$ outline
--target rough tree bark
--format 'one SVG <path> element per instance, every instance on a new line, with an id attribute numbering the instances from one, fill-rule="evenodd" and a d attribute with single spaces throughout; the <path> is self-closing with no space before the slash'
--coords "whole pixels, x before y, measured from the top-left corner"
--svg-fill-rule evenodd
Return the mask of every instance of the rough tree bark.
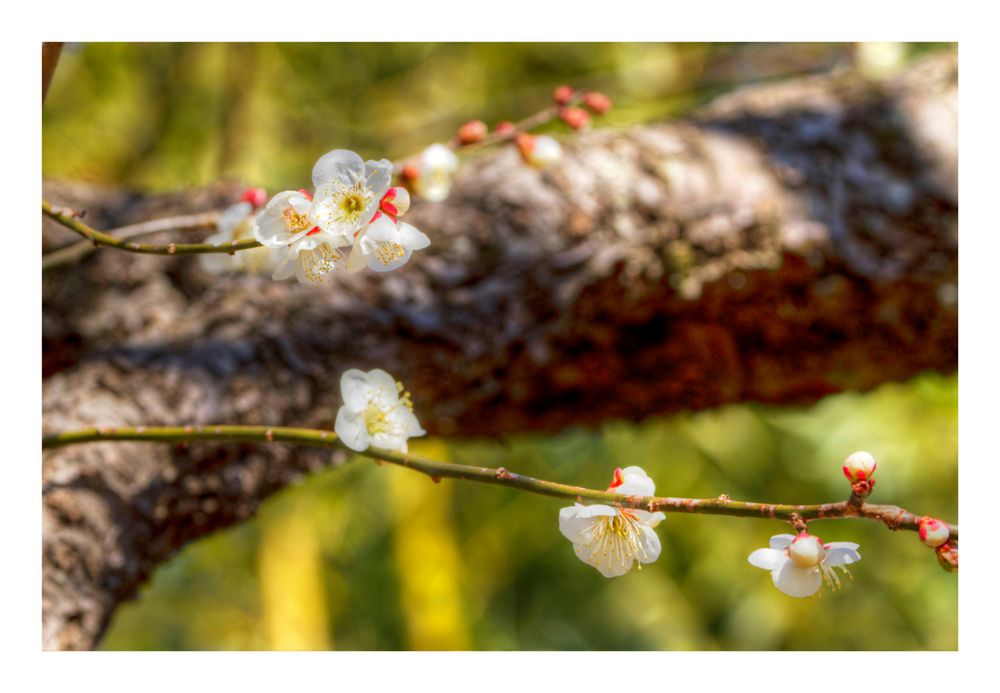
<path id="1" fill-rule="evenodd" d="M 739 401 L 801 403 L 844 389 L 863 389 L 930 369 L 950 371 L 957 366 L 957 59 L 949 53 L 923 62 L 892 82 L 875 86 L 848 76 L 818 77 L 739 91 L 718 100 L 687 121 L 583 134 L 567 143 L 564 163 L 542 172 L 520 165 L 513 150 L 491 152 L 466 164 L 447 202 L 417 204 L 407 219 L 432 236 L 433 245 L 398 273 L 338 277 L 332 287 L 301 286 L 253 276 L 207 277 L 193 258 L 148 257 L 101 249 L 76 266 L 45 273 L 43 288 L 43 422 L 46 433 L 91 425 L 254 423 L 331 427 L 339 400 L 338 375 L 348 367 L 384 367 L 410 386 L 423 426 L 439 435 L 494 435 L 642 417 Z M 44 454 L 43 619 L 45 648 L 91 648 L 97 643 L 116 605 L 130 597 L 154 567 L 190 540 L 249 517 L 263 498 L 309 470 L 341 462 L 337 454 L 272 446 L 94 444 Z M 193 212 L 219 205 L 231 186 L 153 198 L 123 192 L 49 183 L 47 193 L 54 202 L 88 209 L 88 221 L 103 229 L 173 211 Z M 51 249 L 71 240 L 65 231 L 45 222 L 45 245 Z"/>

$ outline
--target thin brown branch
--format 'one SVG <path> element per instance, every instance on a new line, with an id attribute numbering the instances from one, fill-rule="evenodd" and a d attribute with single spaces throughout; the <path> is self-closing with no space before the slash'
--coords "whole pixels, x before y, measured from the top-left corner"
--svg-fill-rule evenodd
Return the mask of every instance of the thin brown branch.
<path id="1" fill-rule="evenodd" d="M 442 478 L 452 478 L 504 486 L 533 493 L 582 502 L 586 500 L 607 502 L 623 507 L 654 511 L 733 516 L 790 521 L 795 527 L 807 520 L 861 518 L 879 521 L 891 529 L 917 530 L 920 516 L 894 505 L 857 504 L 846 501 L 822 504 L 802 505 L 734 501 L 725 496 L 707 499 L 627 496 L 539 479 L 515 473 L 503 468 L 480 467 L 443 462 L 409 454 L 371 448 L 357 454 L 422 472 L 436 481 Z M 279 427 L 227 425 L 167 427 L 151 426 L 92 428 L 44 436 L 42 440 L 43 450 L 81 443 L 108 441 L 142 441 L 166 443 L 186 443 L 199 441 L 284 442 L 316 447 L 348 449 L 333 432 L 315 429 Z M 958 540 L 958 526 L 949 524 L 952 539 Z"/>

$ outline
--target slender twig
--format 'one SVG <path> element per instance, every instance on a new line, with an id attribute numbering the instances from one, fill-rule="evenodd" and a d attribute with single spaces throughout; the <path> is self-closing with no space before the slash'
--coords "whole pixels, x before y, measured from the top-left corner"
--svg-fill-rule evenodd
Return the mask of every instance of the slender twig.
<path id="1" fill-rule="evenodd" d="M 42 212 L 48 217 L 79 234 L 92 243 L 111 247 L 131 252 L 166 255 L 225 253 L 232 254 L 239 251 L 260 247 L 260 243 L 254 239 L 245 239 L 222 244 L 197 243 L 189 244 L 172 243 L 164 245 L 136 243 L 94 229 L 80 221 L 75 210 L 54 206 L 43 199 Z"/>
<path id="2" fill-rule="evenodd" d="M 214 229 L 219 217 L 219 212 L 207 212 L 199 214 L 183 215 L 157 219 L 120 227 L 106 233 L 122 240 L 129 239 L 165 231 L 184 231 Z M 84 240 L 43 255 L 42 260 L 42 269 L 46 270 L 80 260 L 99 247 L 89 240 Z"/>
<path id="3" fill-rule="evenodd" d="M 63 46 L 63 42 L 44 42 L 42 45 L 42 103 L 44 104 L 50 84 L 60 56 Z"/>
<path id="4" fill-rule="evenodd" d="M 629 496 L 542 480 L 514 473 L 502 468 L 481 467 L 437 461 L 415 455 L 370 448 L 357 454 L 419 471 L 437 481 L 445 477 L 499 485 L 539 494 L 578 501 L 600 501 L 641 510 L 775 519 L 796 523 L 812 520 L 838 519 L 851 517 L 877 520 L 892 529 L 918 530 L 920 516 L 894 505 L 853 504 L 848 501 L 813 505 L 773 504 L 730 500 L 727 496 L 705 499 Z M 333 432 L 314 429 L 259 426 L 220 425 L 212 426 L 158 427 L 151 426 L 91 428 L 45 436 L 42 440 L 43 449 L 100 441 L 142 441 L 166 443 L 187 443 L 199 441 L 280 442 L 318 447 L 347 449 Z M 952 539 L 958 540 L 958 526 L 949 524 Z"/>

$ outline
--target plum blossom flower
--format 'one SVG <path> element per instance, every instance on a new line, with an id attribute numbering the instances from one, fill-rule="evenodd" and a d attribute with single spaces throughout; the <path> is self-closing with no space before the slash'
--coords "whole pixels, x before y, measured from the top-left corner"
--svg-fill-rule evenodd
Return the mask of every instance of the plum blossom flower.
<path id="1" fill-rule="evenodd" d="M 818 592 L 824 581 L 835 591 L 842 585 L 833 568 L 839 568 L 844 574 L 851 575 L 845 565 L 859 561 L 861 557 L 857 550 L 860 545 L 849 542 L 835 542 L 823 544 L 819 538 L 801 531 L 798 535 L 783 534 L 772 536 L 769 543 L 770 547 L 756 550 L 749 557 L 749 562 L 756 567 L 771 571 L 772 579 L 778 589 L 789 596 L 802 598 L 810 596 Z"/>
<path id="2" fill-rule="evenodd" d="M 342 442 L 349 448 L 356 451 L 363 451 L 370 446 L 404 453 L 408 452 L 407 439 L 425 434 L 413 412 L 413 407 L 410 395 L 397 380 L 381 369 L 376 369 L 366 372 L 356 369 L 350 369 L 341 376 L 341 392 L 344 402 L 336 416 L 335 431 Z"/>
<path id="3" fill-rule="evenodd" d="M 533 135 L 526 133 L 520 133 L 515 138 L 515 142 L 525 162 L 537 168 L 542 168 L 558 162 L 562 157 L 562 148 L 554 138 L 546 135 Z"/>
<path id="4" fill-rule="evenodd" d="M 452 178 L 458 167 L 458 157 L 450 148 L 443 144 L 438 143 L 431 145 L 422 151 L 418 161 L 416 183 L 418 192 L 429 201 L 441 201 L 447 198 L 451 188 Z"/>
<path id="5" fill-rule="evenodd" d="M 347 265 L 348 272 L 357 272 L 366 266 L 375 271 L 385 272 L 397 269 L 408 262 L 414 250 L 420 250 L 430 245 L 429 238 L 410 224 L 396 220 L 386 214 L 378 216 L 363 232 L 359 233 Z"/>
<path id="6" fill-rule="evenodd" d="M 346 267 L 346 257 L 338 248 L 349 243 L 341 234 L 329 231 L 322 227 L 316 212 L 316 206 L 307 191 L 283 191 L 275 195 L 255 218 L 253 224 L 253 235 L 263 246 L 283 250 L 272 275 L 273 279 L 280 280 L 295 276 L 299 282 L 321 282 L 327 280 L 334 270 Z"/>
<path id="7" fill-rule="evenodd" d="M 384 196 L 391 186 L 392 165 L 388 160 L 364 161 L 355 152 L 339 149 L 327 153 L 316 162 L 311 175 L 316 192 L 312 213 L 318 226 L 325 232 L 333 237 L 338 237 L 343 241 L 338 245 L 349 245 L 353 243 L 356 234 L 365 228 L 375 215 Z"/>
<path id="8" fill-rule="evenodd" d="M 574 551 L 579 559 L 595 568 L 605 577 L 614 577 L 626 574 L 637 560 L 640 565 L 655 562 L 661 551 L 661 543 L 653 530 L 665 517 L 664 513 L 597 504 L 588 506 L 577 503 L 559 510 L 559 531 L 573 543 Z M 653 496 L 655 491 L 655 484 L 639 466 L 631 466 L 624 469 L 616 469 L 608 491 L 627 496 Z"/>
<path id="9" fill-rule="evenodd" d="M 259 188 L 250 188 L 241 195 L 240 200 L 223 211 L 217 223 L 217 232 L 205 239 L 206 243 L 221 245 L 253 237 L 253 218 L 256 210 L 267 202 L 265 190 Z M 255 248 L 232 254 L 208 253 L 199 256 L 199 261 L 203 269 L 212 274 L 221 274 L 231 271 L 244 271 L 256 273 L 268 273 L 272 271 L 277 260 L 274 250 L 269 248 Z"/>

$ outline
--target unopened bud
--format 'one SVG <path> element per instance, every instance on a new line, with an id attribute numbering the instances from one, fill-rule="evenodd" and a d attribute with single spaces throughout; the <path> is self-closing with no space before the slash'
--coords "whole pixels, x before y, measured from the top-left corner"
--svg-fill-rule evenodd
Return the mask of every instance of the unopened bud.
<path id="1" fill-rule="evenodd" d="M 242 201 L 249 202 L 255 209 L 263 206 L 267 201 L 266 191 L 263 188 L 255 187 L 244 190 L 238 201 Z"/>
<path id="2" fill-rule="evenodd" d="M 498 135 L 507 135 L 511 133 L 515 130 L 515 126 L 512 122 L 508 121 L 502 121 L 495 126 L 494 132 Z"/>
<path id="3" fill-rule="evenodd" d="M 946 543 L 950 537 L 950 529 L 946 523 L 937 519 L 928 517 L 924 517 L 919 520 L 918 527 L 918 531 L 921 541 L 932 548 L 938 547 Z"/>
<path id="4" fill-rule="evenodd" d="M 939 564 L 942 568 L 948 572 L 957 572 L 958 568 L 958 547 L 949 543 L 945 543 L 936 548 L 936 554 Z"/>
<path id="5" fill-rule="evenodd" d="M 843 465 L 843 473 L 852 484 L 861 481 L 867 481 L 871 479 L 877 465 L 875 459 L 870 453 L 863 451 L 859 451 L 848 456 Z"/>
<path id="6" fill-rule="evenodd" d="M 561 106 L 566 104 L 573 98 L 574 92 L 573 88 L 568 85 L 559 85 L 554 92 L 554 99 L 556 103 Z"/>
<path id="7" fill-rule="evenodd" d="M 825 556 L 825 549 L 819 538 L 804 532 L 800 532 L 792 542 L 788 549 L 789 558 L 798 566 L 802 568 L 809 568 L 814 567 L 820 564 Z"/>
<path id="8" fill-rule="evenodd" d="M 482 120 L 474 120 L 466 123 L 459 128 L 457 133 L 457 137 L 460 144 L 465 145 L 477 143 L 483 140 L 488 133 L 488 127 Z"/>
<path id="9" fill-rule="evenodd" d="M 403 216 L 410 207 L 410 196 L 406 188 L 397 186 L 388 190 L 385 195 L 380 206 L 384 209 L 387 205 L 391 207 L 387 211 L 396 216 Z"/>
<path id="10" fill-rule="evenodd" d="M 402 170 L 400 172 L 400 177 L 403 181 L 412 183 L 414 181 L 419 177 L 419 168 L 414 164 L 410 163 L 403 166 Z"/>
<path id="11" fill-rule="evenodd" d="M 583 97 L 583 101 L 584 105 L 598 115 L 602 115 L 611 109 L 612 103 L 609 97 L 602 93 L 598 92 L 587 92 Z"/>
<path id="12" fill-rule="evenodd" d="M 576 107 L 567 107 L 560 110 L 559 115 L 564 122 L 575 130 L 580 130 L 590 125 L 591 117 L 589 113 L 583 109 Z"/>

